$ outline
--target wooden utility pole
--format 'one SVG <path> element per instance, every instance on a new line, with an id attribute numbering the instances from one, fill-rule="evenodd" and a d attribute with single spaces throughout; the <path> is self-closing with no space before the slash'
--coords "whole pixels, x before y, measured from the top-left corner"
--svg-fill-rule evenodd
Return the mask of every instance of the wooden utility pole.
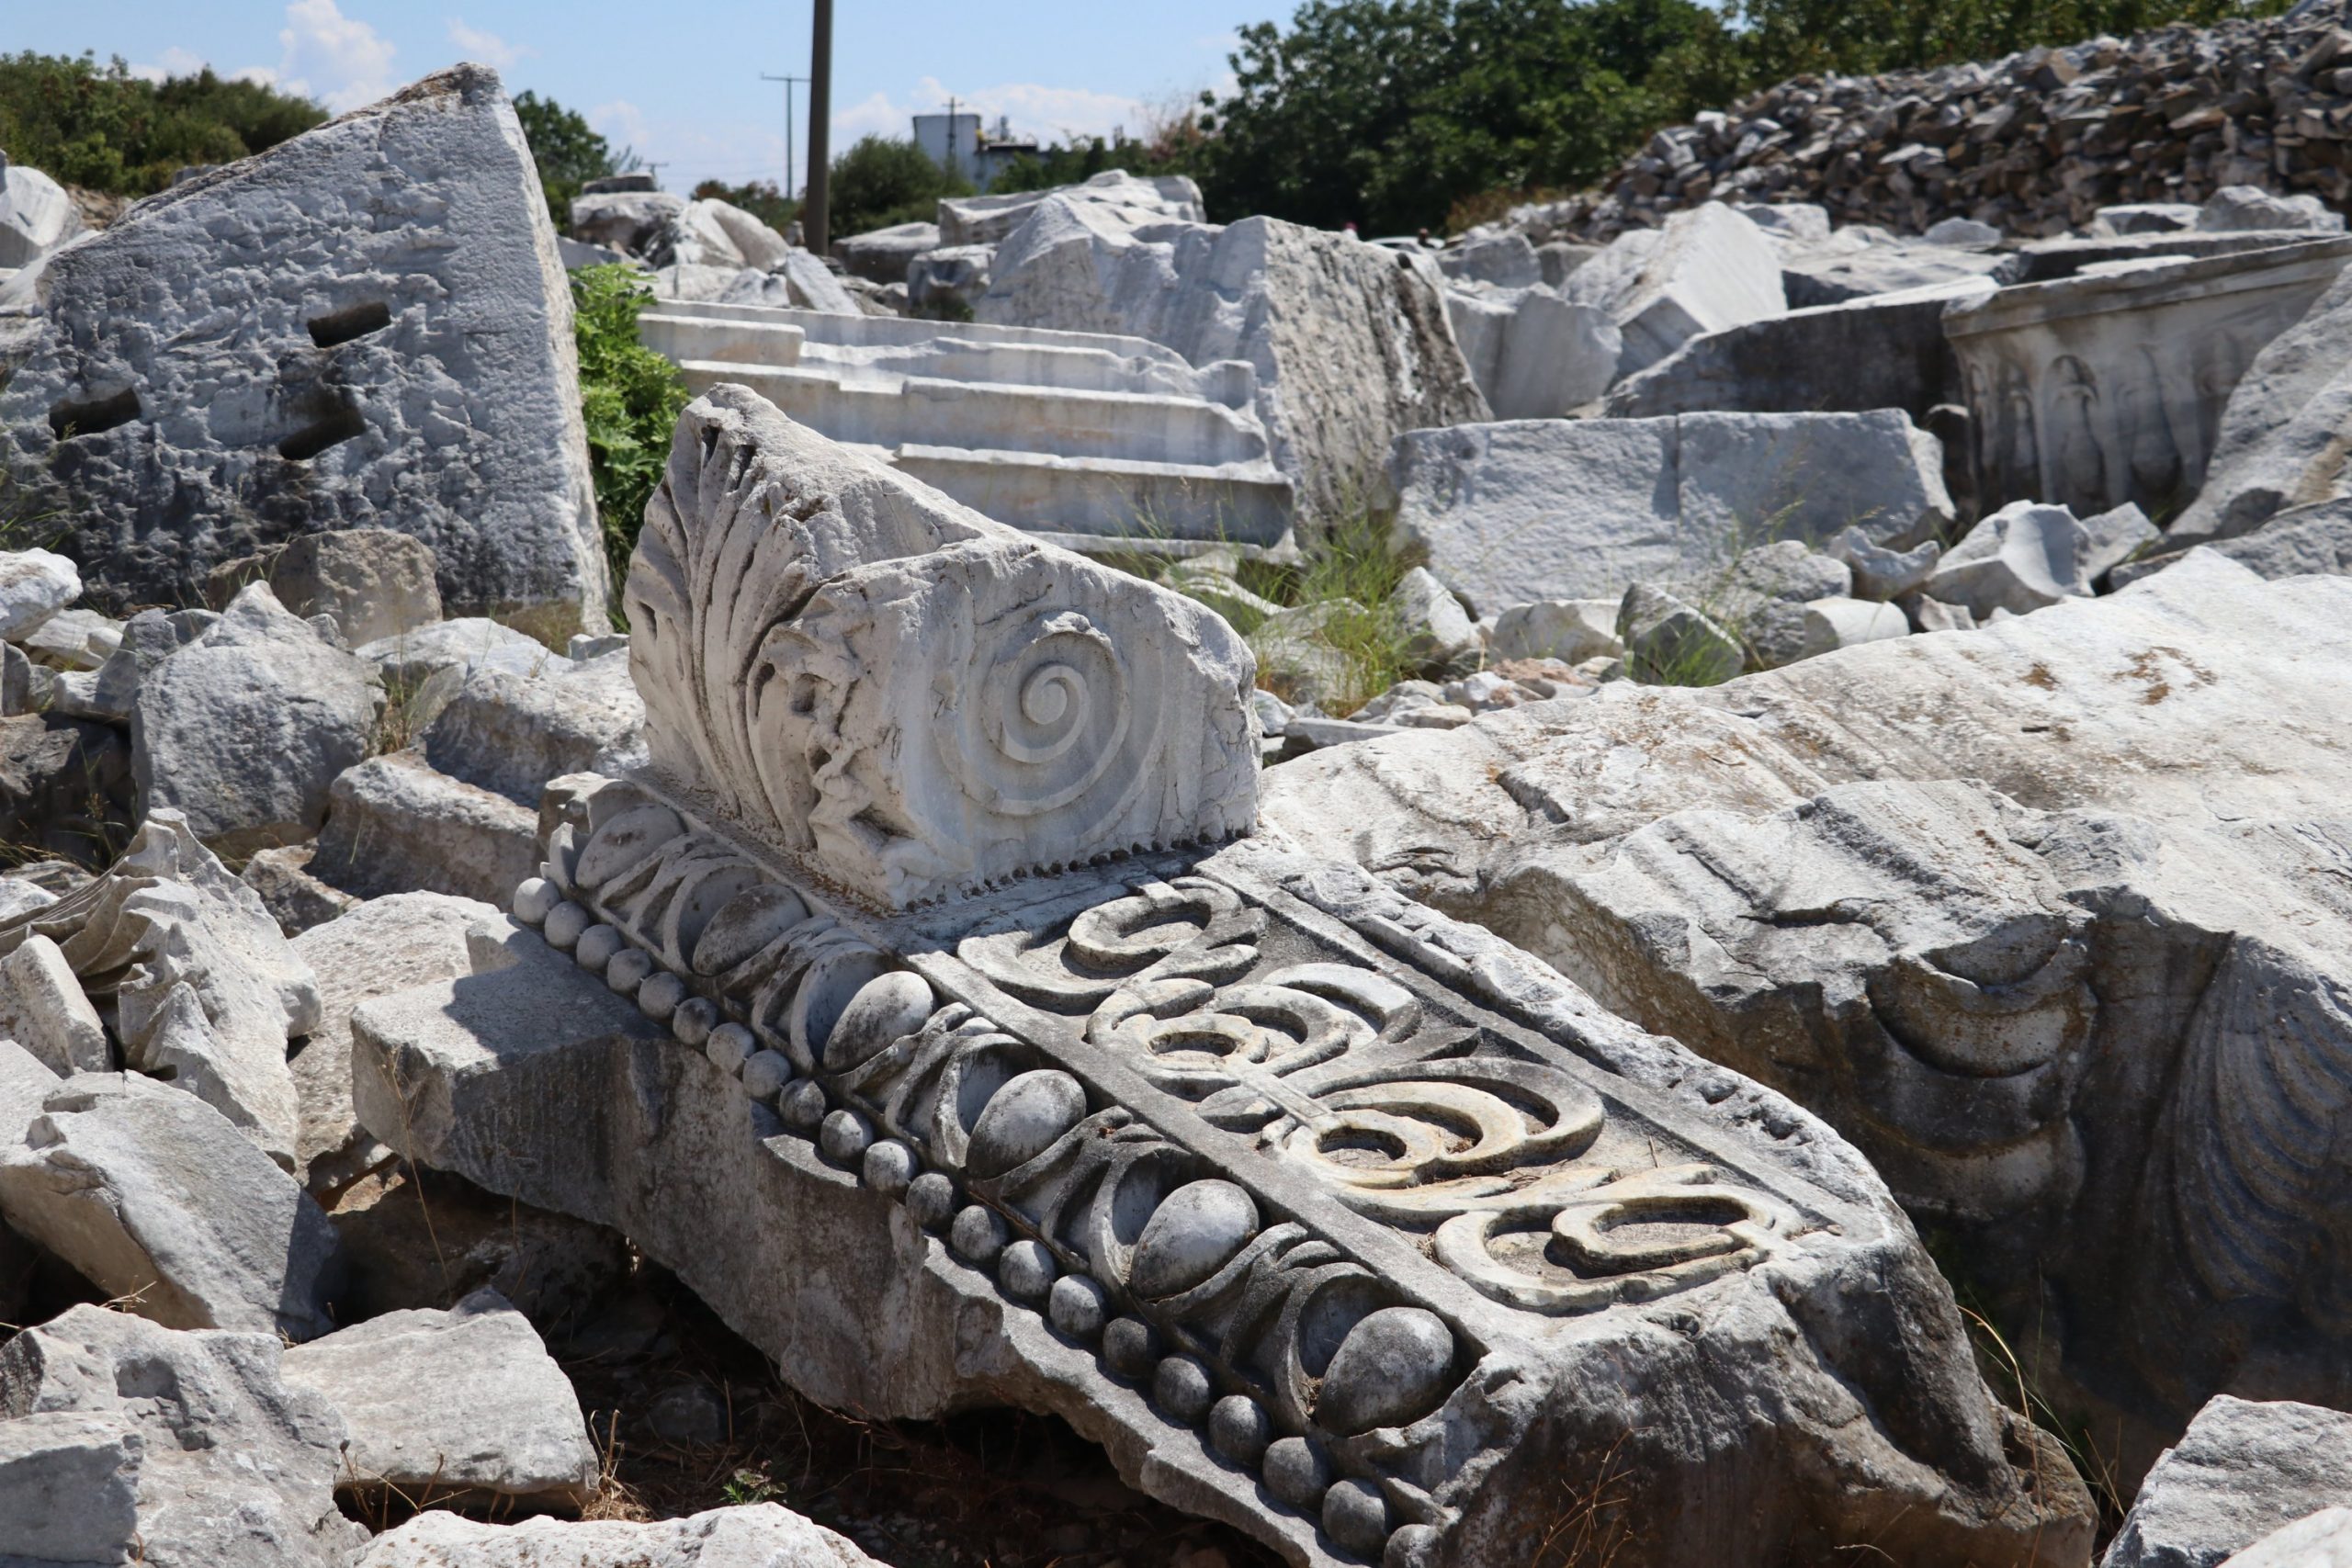
<path id="1" fill-rule="evenodd" d="M 806 204 L 801 216 L 807 248 L 821 256 L 829 251 L 829 133 L 832 0 L 814 0 L 809 91 L 809 119 Z"/>

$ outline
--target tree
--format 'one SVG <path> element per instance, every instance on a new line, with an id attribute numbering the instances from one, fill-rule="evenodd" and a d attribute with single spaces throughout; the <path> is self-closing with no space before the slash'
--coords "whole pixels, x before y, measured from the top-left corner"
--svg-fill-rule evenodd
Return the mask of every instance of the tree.
<path id="1" fill-rule="evenodd" d="M 831 166 L 831 230 L 837 235 L 849 236 L 904 222 L 933 220 L 939 197 L 972 195 L 973 187 L 962 176 L 940 166 L 911 140 L 867 135 L 832 160 Z"/>
<path id="2" fill-rule="evenodd" d="M 594 130 L 582 116 L 528 90 L 514 97 L 513 105 L 532 152 L 551 218 L 560 232 L 571 230 L 571 203 L 587 181 L 637 170 L 640 161 L 628 149 L 616 154 L 605 138 Z"/>
<path id="3" fill-rule="evenodd" d="M 90 53 L 75 58 L 23 52 L 0 56 L 0 144 L 14 161 L 40 169 L 62 183 L 136 197 L 164 189 L 183 166 L 229 163 L 266 150 L 322 121 L 326 116 L 318 104 L 255 83 L 220 78 L 209 69 L 158 84 L 132 76 L 119 56 L 101 67 Z"/>
<path id="4" fill-rule="evenodd" d="M 1233 62 L 1237 88 L 1207 115 L 1201 176 L 1212 212 L 1263 212 L 1325 228 L 1353 220 L 1369 232 L 1401 232 L 1442 224 L 1454 201 L 1482 189 L 1583 184 L 1599 176 L 1643 131 L 1697 106 L 1647 85 L 1654 70 L 1705 43 L 1723 28 L 1714 13 L 1690 0 L 1309 0 L 1284 33 L 1271 23 L 1244 28 Z"/>

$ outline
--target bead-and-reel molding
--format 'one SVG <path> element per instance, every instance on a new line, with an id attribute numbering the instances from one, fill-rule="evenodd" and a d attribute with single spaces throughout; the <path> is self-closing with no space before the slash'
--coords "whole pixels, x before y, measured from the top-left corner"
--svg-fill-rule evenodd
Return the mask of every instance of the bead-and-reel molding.
<path id="1" fill-rule="evenodd" d="M 1352 1554 L 1399 1566 L 1423 1561 L 1449 1519 L 1445 1508 L 1403 1475 L 1415 1449 L 1442 1440 L 1442 1413 L 1482 1352 L 1454 1324 L 1084 1081 L 1049 1050 L 953 998 L 742 853 L 635 785 L 607 783 L 581 798 L 549 835 L 542 874 L 516 889 L 514 914 L 732 1076 L 829 1160 L 895 1201 L 1005 1295 L 1081 1345 Z M 1639 1130 L 1613 1131 L 1600 1098 L 1577 1077 L 1547 1064 L 1464 1053 L 1471 1036 L 1392 977 L 1358 964 L 1269 960 L 1267 912 L 1210 878 L 1108 884 L 1092 906 L 1059 920 L 966 938 L 956 957 L 989 985 L 1071 1028 L 1216 1127 L 1250 1136 L 1363 1214 L 1416 1237 L 1422 1253 L 1493 1302 L 1539 1314 L 1581 1312 L 1688 1288 L 1758 1260 L 1805 1223 L 1785 1205 Z M 1629 1154 L 1646 1140 L 1634 1169 L 1593 1156 Z"/>

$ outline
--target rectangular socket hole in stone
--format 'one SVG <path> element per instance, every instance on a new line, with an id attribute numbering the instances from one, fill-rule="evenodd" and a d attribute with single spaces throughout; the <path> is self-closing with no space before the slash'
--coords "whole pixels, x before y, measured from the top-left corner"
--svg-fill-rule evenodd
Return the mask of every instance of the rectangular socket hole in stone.
<path id="1" fill-rule="evenodd" d="M 356 408 L 343 407 L 333 411 L 281 441 L 277 447 L 280 456 L 290 461 L 305 461 L 340 443 L 364 434 L 367 425 Z"/>
<path id="2" fill-rule="evenodd" d="M 60 440 L 99 433 L 141 418 L 141 411 L 137 390 L 127 389 L 107 396 L 82 400 L 65 399 L 52 405 L 48 417 L 53 432 Z"/>
<path id="3" fill-rule="evenodd" d="M 334 347 L 389 326 L 391 317 L 388 305 L 379 301 L 370 301 L 312 319 L 306 324 L 315 344 L 321 348 Z"/>

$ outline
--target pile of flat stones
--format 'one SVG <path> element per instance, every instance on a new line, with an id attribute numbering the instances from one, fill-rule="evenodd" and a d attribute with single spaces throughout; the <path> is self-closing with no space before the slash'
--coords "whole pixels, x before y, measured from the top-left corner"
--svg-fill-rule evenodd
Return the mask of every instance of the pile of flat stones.
<path id="1" fill-rule="evenodd" d="M 2035 48 L 1997 61 L 1863 77 L 1799 75 L 1687 125 L 1662 130 L 1599 190 L 1566 201 L 1517 209 L 1510 221 L 1536 242 L 1607 239 L 1708 200 L 1820 203 L 1838 223 L 1871 223 L 1918 233 L 1944 218 L 1963 217 L 2015 234 L 2048 236 L 2087 224 L 2100 207 L 2147 202 L 2199 203 L 2227 186 L 2251 184 L 2341 205 L 2352 192 L 2341 149 L 2344 126 L 2352 118 L 2352 34 L 2344 30 L 2342 4 L 2301 5 L 2283 17 L 2154 28 L 2123 40 L 2105 36 L 2060 49 Z"/>

